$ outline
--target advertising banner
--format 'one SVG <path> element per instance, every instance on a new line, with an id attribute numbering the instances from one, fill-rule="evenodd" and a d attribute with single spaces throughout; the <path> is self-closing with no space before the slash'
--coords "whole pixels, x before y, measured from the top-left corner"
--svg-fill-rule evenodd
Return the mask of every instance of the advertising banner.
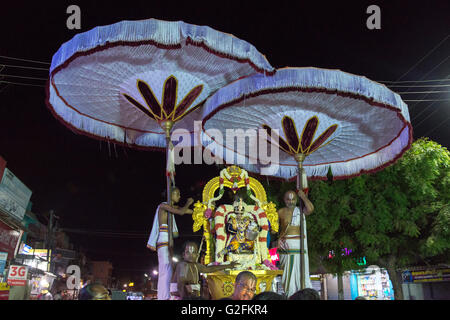
<path id="1" fill-rule="evenodd" d="M 9 300 L 9 292 L 10 288 L 8 284 L 3 282 L 0 282 L 0 300 Z"/>
<path id="2" fill-rule="evenodd" d="M 6 252 L 0 252 L 0 274 L 3 274 L 5 268 L 8 255 L 8 253 Z"/>
<path id="3" fill-rule="evenodd" d="M 25 286 L 26 284 L 28 272 L 28 267 L 26 266 L 15 265 L 11 265 L 9 269 L 8 275 L 8 279 L 7 281 L 8 285 L 13 286 Z"/>
<path id="4" fill-rule="evenodd" d="M 407 270 L 402 272 L 402 277 L 403 283 L 410 283 L 431 282 L 450 281 L 450 269 L 447 268 L 443 269 L 437 269 L 419 270 L 413 271 Z"/>
<path id="5" fill-rule="evenodd" d="M 43 271 L 49 271 L 49 266 L 50 266 L 49 262 L 51 259 L 51 250 L 43 249 L 30 249 L 28 253 L 25 254 L 28 255 L 33 256 L 34 259 L 28 259 L 24 260 L 24 264 L 29 266 L 35 268 L 39 269 Z"/>
<path id="6" fill-rule="evenodd" d="M 10 255 L 9 256 L 10 259 L 14 257 L 15 249 L 20 236 L 20 232 L 17 231 L 0 221 L 0 251 L 2 252 L 6 252 Z"/>
<path id="7" fill-rule="evenodd" d="M 4 211 L 21 220 L 22 220 L 24 216 L 29 202 L 32 194 L 32 191 L 24 184 L 7 168 L 5 168 L 2 179 L 0 183 L 0 208 Z"/>

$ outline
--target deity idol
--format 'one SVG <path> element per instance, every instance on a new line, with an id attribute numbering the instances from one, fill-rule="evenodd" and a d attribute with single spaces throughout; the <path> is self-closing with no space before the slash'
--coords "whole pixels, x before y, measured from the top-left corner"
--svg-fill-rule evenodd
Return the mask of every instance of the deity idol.
<path id="1" fill-rule="evenodd" d="M 239 254 L 247 252 L 253 252 L 254 248 L 254 243 L 261 229 L 253 216 L 249 213 L 245 211 L 246 206 L 241 196 L 236 196 L 233 206 L 235 210 L 229 214 L 226 225 L 226 232 L 232 236 L 232 237 L 228 245 L 224 249 L 219 252 L 219 257 L 231 253 Z"/>

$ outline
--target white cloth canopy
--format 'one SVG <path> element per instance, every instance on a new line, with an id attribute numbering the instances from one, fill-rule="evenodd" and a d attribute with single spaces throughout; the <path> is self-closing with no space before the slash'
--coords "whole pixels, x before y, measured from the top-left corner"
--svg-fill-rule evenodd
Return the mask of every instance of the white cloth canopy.
<path id="1" fill-rule="evenodd" d="M 341 179 L 352 177 L 367 172 L 377 171 L 394 162 L 409 148 L 412 141 L 412 129 L 407 106 L 398 95 L 383 85 L 363 77 L 336 70 L 311 68 L 280 68 L 273 76 L 253 75 L 234 82 L 220 89 L 207 100 L 203 109 L 202 134 L 203 143 L 218 157 L 224 159 L 226 163 L 239 165 L 249 171 L 260 174 L 265 165 L 260 163 L 259 152 L 255 155 L 249 147 L 257 144 L 247 142 L 244 149 L 239 150 L 233 140 L 226 141 L 227 130 L 234 129 L 252 130 L 264 129 L 272 133 L 271 138 L 275 137 L 276 129 L 279 134 L 279 158 L 275 163 L 280 167 L 273 176 L 286 179 L 295 179 L 297 172 L 297 164 L 293 154 L 302 153 L 307 155 L 303 164 L 309 179 L 326 179 L 330 167 L 334 178 Z M 223 135 L 223 141 L 212 139 L 214 130 Z M 227 158 L 226 150 L 232 151 L 232 158 Z"/>
<path id="2" fill-rule="evenodd" d="M 260 72 L 270 74 L 275 71 L 263 56 L 252 45 L 229 34 L 220 32 L 206 26 L 196 26 L 179 21 L 171 22 L 152 19 L 137 21 L 124 21 L 110 25 L 97 27 L 89 31 L 78 34 L 60 47 L 53 57 L 48 85 L 47 104 L 53 114 L 67 126 L 79 133 L 139 148 L 157 147 L 163 149 L 166 145 L 164 131 L 159 124 L 165 120 L 172 120 L 176 122 L 173 129 L 185 129 L 189 132 L 193 132 L 193 121 L 202 119 L 199 108 L 206 98 L 221 87 L 241 77 Z"/>

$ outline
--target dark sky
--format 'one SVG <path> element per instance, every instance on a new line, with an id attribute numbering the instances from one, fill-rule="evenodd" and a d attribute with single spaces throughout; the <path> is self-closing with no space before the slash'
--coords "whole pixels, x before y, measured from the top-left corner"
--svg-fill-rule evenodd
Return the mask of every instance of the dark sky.
<path id="1" fill-rule="evenodd" d="M 174 21 L 179 20 L 198 25 L 207 25 L 219 31 L 230 33 L 253 44 L 275 68 L 310 66 L 342 70 L 378 81 L 403 81 L 445 79 L 449 77 L 450 63 L 450 24 L 449 19 L 450 5 L 448 1 L 431 1 L 421 7 L 416 2 L 396 1 L 337 1 L 333 4 L 317 1 L 213 1 L 148 1 L 112 1 L 60 1 L 36 2 L 9 1 L 2 5 L 0 16 L 0 55 L 4 56 L 48 62 L 61 45 L 78 33 L 124 20 L 135 20 L 151 18 Z M 156 266 L 156 255 L 145 248 L 154 213 L 165 188 L 165 154 L 160 152 L 132 150 L 73 133 L 54 118 L 45 106 L 45 80 L 36 80 L 5 76 L 1 81 L 17 82 L 36 86 L 0 83 L 0 155 L 7 160 L 7 167 L 32 190 L 33 213 L 42 215 L 50 209 L 55 209 L 60 217 L 60 227 L 88 231 L 119 232 L 123 235 L 70 234 L 75 243 L 84 247 L 90 258 L 113 261 L 116 274 L 131 272 L 135 275 L 141 275 Z M 397 92 L 448 91 L 442 93 L 402 94 L 403 100 L 448 100 L 436 101 L 408 102 L 415 138 L 427 136 L 446 147 L 450 147 L 450 90 L 447 82 L 422 83 L 436 87 L 412 87 L 413 83 L 403 83 L 406 87 L 391 88 Z M 191 187 L 214 176 L 219 173 L 214 165 L 177 166 L 177 184 L 182 188 L 182 196 L 196 196 L 197 189 Z M 66 26 L 66 8 L 72 4 L 80 5 L 82 30 L 69 30 Z M 369 30 L 366 26 L 367 8 L 372 3 L 381 7 L 381 30 Z M 4 67 L 0 74 L 25 77 L 48 78 L 48 71 Z M 48 68 L 48 65 L 29 63 L 0 57 L 0 64 Z M 177 220 L 183 234 L 191 234 L 191 217 L 184 217 Z"/>

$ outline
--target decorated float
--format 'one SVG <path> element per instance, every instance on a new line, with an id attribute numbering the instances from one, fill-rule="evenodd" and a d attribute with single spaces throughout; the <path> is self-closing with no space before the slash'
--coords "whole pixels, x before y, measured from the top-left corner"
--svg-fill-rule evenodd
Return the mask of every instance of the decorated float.
<path id="1" fill-rule="evenodd" d="M 211 273 L 206 276 L 208 286 L 212 299 L 219 299 L 230 296 L 233 292 L 236 275 L 247 269 L 257 277 L 256 294 L 266 291 L 270 291 L 273 280 L 277 275 L 281 275 L 282 271 L 278 269 L 271 263 L 267 239 L 270 232 L 274 233 L 278 231 L 278 216 L 274 202 L 268 202 L 264 188 L 258 180 L 248 176 L 247 171 L 236 166 L 231 166 L 220 171 L 220 176 L 212 178 L 205 186 L 202 195 L 202 202 L 198 201 L 194 206 L 193 222 L 193 232 L 203 229 L 203 237 L 202 244 L 206 243 L 206 249 L 201 262 L 207 265 L 225 264 L 234 261 L 238 263 L 235 268 L 219 272 Z M 231 204 L 218 204 L 228 188 L 233 192 L 234 200 Z M 245 191 L 246 198 L 252 200 L 252 204 L 245 203 L 241 190 Z"/>
<path id="2" fill-rule="evenodd" d="M 412 129 L 407 106 L 398 95 L 382 85 L 365 78 L 340 71 L 315 68 L 273 68 L 254 46 L 229 34 L 204 26 L 196 26 L 179 21 L 175 22 L 148 19 L 139 21 L 124 21 L 108 26 L 101 26 L 80 34 L 62 45 L 52 58 L 47 89 L 47 105 L 54 116 L 74 132 L 136 149 L 158 149 L 166 152 L 166 178 L 167 203 L 171 202 L 169 189 L 175 185 L 174 146 L 172 142 L 174 130 L 184 129 L 205 147 L 214 150 L 226 147 L 208 136 L 208 130 L 213 129 L 225 136 L 228 129 L 266 131 L 267 145 L 275 145 L 280 157 L 275 163 L 278 170 L 263 175 L 290 180 L 297 179 L 297 189 L 308 192 L 308 179 L 326 179 L 329 171 L 335 179 L 345 179 L 381 170 L 398 160 L 412 143 Z M 275 205 L 268 201 L 263 186 L 245 171 L 261 174 L 268 164 L 253 158 L 250 151 L 241 152 L 237 149 L 228 149 L 245 161 L 241 167 L 230 166 L 205 185 L 201 201 L 195 203 L 193 231 L 203 230 L 203 238 L 206 248 L 202 264 L 225 264 L 235 260 L 239 263 L 234 269 L 207 275 L 207 279 L 212 299 L 231 296 L 236 275 L 243 270 L 249 270 L 257 276 L 257 293 L 270 289 L 274 277 L 283 273 L 270 263 L 266 236 L 278 230 L 278 218 Z M 301 263 L 301 288 L 305 287 L 307 259 L 304 241 L 300 241 Z M 237 196 L 228 203 L 221 203 L 226 187 Z M 168 218 L 169 248 L 173 249 L 172 226 L 173 218 Z M 303 216 L 300 220 L 300 239 L 306 238 L 306 222 Z M 201 137 L 195 136 L 194 123 L 201 120 Z M 239 193 L 240 189 L 246 192 L 247 203 Z"/>

